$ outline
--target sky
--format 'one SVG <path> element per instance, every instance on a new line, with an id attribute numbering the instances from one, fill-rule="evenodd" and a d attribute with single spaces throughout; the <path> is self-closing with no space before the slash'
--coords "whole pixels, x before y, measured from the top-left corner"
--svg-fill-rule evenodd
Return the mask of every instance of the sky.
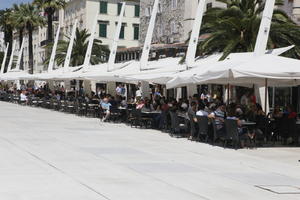
<path id="1" fill-rule="evenodd" d="M 22 3 L 32 2 L 32 0 L 0 0 L 0 9 L 10 8 L 14 3 L 18 4 L 24 2 Z"/>

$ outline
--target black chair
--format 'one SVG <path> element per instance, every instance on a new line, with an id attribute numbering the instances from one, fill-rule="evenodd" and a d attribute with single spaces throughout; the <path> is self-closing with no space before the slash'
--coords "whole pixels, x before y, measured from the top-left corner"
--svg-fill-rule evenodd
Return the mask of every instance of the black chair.
<path id="1" fill-rule="evenodd" d="M 81 102 L 78 102 L 77 114 L 80 116 L 86 116 L 86 111 L 87 111 L 85 103 Z"/>
<path id="2" fill-rule="evenodd" d="M 227 147 L 228 141 L 232 141 L 233 144 L 234 146 L 236 150 L 239 144 L 239 140 L 238 125 L 237 120 L 229 119 L 225 119 L 225 124 L 226 136 L 224 144 L 224 147 Z"/>
<path id="3" fill-rule="evenodd" d="M 129 114 L 128 122 L 130 123 L 131 127 L 135 127 L 133 126 L 137 127 L 139 125 L 138 122 L 138 114 L 136 109 L 134 107 Z"/>
<path id="4" fill-rule="evenodd" d="M 211 119 L 211 125 L 213 134 L 212 135 L 212 145 L 216 145 L 215 144 L 218 139 L 218 136 L 217 131 L 216 124 L 214 119 Z"/>
<path id="5" fill-rule="evenodd" d="M 163 132 L 169 133 L 171 129 L 171 121 L 169 113 L 169 111 L 162 111 L 161 115 L 161 119 L 159 127 L 162 131 Z"/>
<path id="6" fill-rule="evenodd" d="M 129 119 L 129 121 L 131 125 L 131 127 L 137 127 L 135 128 L 140 127 L 141 129 L 144 125 L 146 129 L 147 127 L 148 129 L 148 125 L 152 125 L 152 120 L 151 118 L 143 117 L 142 114 L 141 109 L 133 109 L 131 113 L 131 115 Z"/>
<path id="7" fill-rule="evenodd" d="M 87 111 L 87 116 L 94 117 L 94 118 L 97 117 L 97 112 L 99 111 L 99 107 L 98 105 L 100 104 L 87 104 L 87 109 L 86 107 Z"/>
<path id="8" fill-rule="evenodd" d="M 190 114 L 188 114 L 188 116 L 190 120 L 190 130 L 191 140 L 195 140 L 196 135 L 197 133 L 197 129 L 196 127 L 197 125 L 194 120 L 194 116 Z M 199 140 L 199 137 L 196 138 Z"/>
<path id="9" fill-rule="evenodd" d="M 72 101 L 68 101 L 67 108 L 67 112 L 70 113 L 74 113 L 75 111 L 75 103 Z"/>
<path id="10" fill-rule="evenodd" d="M 206 116 L 197 116 L 198 130 L 198 135 L 197 137 L 198 141 L 202 141 L 201 140 L 205 142 L 208 142 L 208 117 Z"/>
<path id="11" fill-rule="evenodd" d="M 143 115 L 142 111 L 141 109 L 137 109 L 137 119 L 139 122 L 141 129 L 144 126 L 146 128 L 150 127 L 151 128 L 153 123 L 153 119 L 150 117 Z"/>
<path id="12" fill-rule="evenodd" d="M 169 113 L 171 118 L 171 136 L 177 135 L 175 136 L 181 136 L 180 134 L 184 131 L 188 130 L 187 129 L 186 124 L 184 123 L 180 123 L 179 119 L 178 118 L 177 113 L 175 112 L 170 111 Z"/>
<path id="13" fill-rule="evenodd" d="M 119 109 L 114 107 L 111 107 L 110 112 L 110 116 L 109 120 L 114 121 L 112 122 L 116 122 L 120 120 L 121 118 L 121 113 Z"/>
<path id="14" fill-rule="evenodd" d="M 294 145 L 298 144 L 298 138 L 296 121 L 298 121 L 294 118 L 291 118 L 286 122 L 288 122 L 288 126 L 289 138 L 290 136 L 293 140 L 292 144 L 296 144 Z"/>

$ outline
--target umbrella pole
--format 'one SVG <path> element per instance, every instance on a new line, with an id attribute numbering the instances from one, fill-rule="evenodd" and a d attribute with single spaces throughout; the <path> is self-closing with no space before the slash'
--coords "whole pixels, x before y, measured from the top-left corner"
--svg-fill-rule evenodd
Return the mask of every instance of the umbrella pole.
<path id="1" fill-rule="evenodd" d="M 267 100 L 268 88 L 268 80 L 266 77 L 265 82 L 265 110 L 266 116 L 268 114 L 267 111 L 267 102 L 268 98 Z"/>

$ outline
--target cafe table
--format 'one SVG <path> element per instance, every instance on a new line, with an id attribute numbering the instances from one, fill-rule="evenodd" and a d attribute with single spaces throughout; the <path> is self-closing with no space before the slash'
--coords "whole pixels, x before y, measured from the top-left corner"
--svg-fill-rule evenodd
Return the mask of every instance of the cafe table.
<path id="1" fill-rule="evenodd" d="M 241 122 L 242 126 L 255 126 L 256 124 L 256 122 L 247 121 L 243 121 Z"/>

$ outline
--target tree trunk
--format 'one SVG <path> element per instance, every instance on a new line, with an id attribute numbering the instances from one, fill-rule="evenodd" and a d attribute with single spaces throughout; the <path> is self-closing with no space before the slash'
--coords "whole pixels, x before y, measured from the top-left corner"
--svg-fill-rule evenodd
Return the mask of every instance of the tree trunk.
<path id="1" fill-rule="evenodd" d="M 29 46 L 29 74 L 33 74 L 33 66 L 34 68 L 33 63 L 33 36 L 32 38 L 33 32 L 33 28 L 31 24 L 28 24 L 27 26 L 29 38 L 28 42 Z"/>
<path id="2" fill-rule="evenodd" d="M 12 29 L 8 28 L 5 32 L 5 37 L 4 35 L 6 45 L 8 42 L 9 44 L 8 53 L 7 57 L 9 58 L 11 56 L 12 52 L 12 47 L 13 37 L 13 33 Z M 9 61 L 9 59 L 7 59 L 5 65 L 5 67 L 8 67 Z M 7 69 L 4 68 L 4 72 L 6 72 Z"/>
<path id="3" fill-rule="evenodd" d="M 47 13 L 47 27 L 48 25 L 47 30 L 47 37 L 48 41 L 53 41 L 53 24 L 52 26 L 53 22 L 53 12 L 49 10 Z"/>
<path id="4" fill-rule="evenodd" d="M 23 40 L 23 36 L 24 28 L 20 28 L 19 33 L 19 47 L 21 48 Z M 23 69 L 23 55 L 22 53 L 21 58 L 20 69 Z"/>
<path id="5" fill-rule="evenodd" d="M 21 47 L 23 39 L 23 32 L 24 28 L 20 28 L 19 31 L 19 47 Z"/>

